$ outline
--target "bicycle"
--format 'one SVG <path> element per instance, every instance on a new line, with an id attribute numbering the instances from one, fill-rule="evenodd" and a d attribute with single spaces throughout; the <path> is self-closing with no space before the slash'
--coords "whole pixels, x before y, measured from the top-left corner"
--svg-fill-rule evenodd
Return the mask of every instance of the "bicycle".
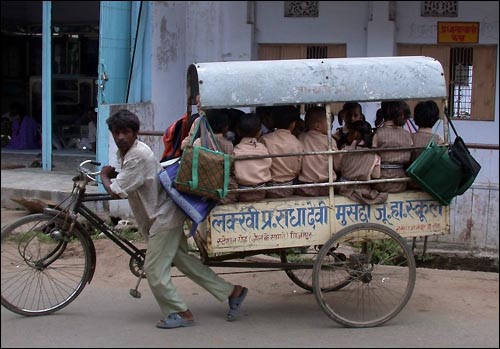
<path id="1" fill-rule="evenodd" d="M 133 243 L 122 237 L 109 226 L 99 216 L 86 206 L 85 202 L 112 200 L 111 196 L 107 194 L 86 193 L 86 186 L 91 181 L 97 181 L 96 177 L 101 171 L 93 172 L 85 166 L 89 164 L 100 167 L 100 163 L 87 159 L 78 166 L 79 174 L 73 178 L 73 189 L 69 196 L 54 208 L 45 209 L 43 213 L 30 214 L 3 228 L 1 232 L 1 304 L 12 312 L 27 316 L 47 315 L 68 306 L 92 280 L 96 265 L 96 250 L 90 234 L 78 220 L 79 215 L 84 217 L 92 227 L 105 235 L 130 256 L 129 267 L 131 271 L 138 279 L 135 289 L 130 289 L 130 294 L 135 298 L 141 297 L 138 287 L 145 275 L 143 270 L 146 250 L 137 248 Z"/>

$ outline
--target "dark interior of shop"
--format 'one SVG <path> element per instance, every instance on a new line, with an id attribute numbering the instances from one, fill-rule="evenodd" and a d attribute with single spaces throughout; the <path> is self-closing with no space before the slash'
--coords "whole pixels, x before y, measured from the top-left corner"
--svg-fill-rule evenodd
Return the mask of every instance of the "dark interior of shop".
<path id="1" fill-rule="evenodd" d="M 53 150 L 71 149 L 78 150 L 89 150 L 88 139 L 89 117 L 87 112 L 97 107 L 97 86 L 95 82 L 97 77 L 99 44 L 99 23 L 100 1 L 52 1 L 52 139 Z M 1 1 L 1 23 L 2 67 L 1 81 L 2 149 L 41 149 L 42 109 L 42 38 L 43 8 L 42 1 Z M 27 124 L 38 130 L 24 134 L 24 138 L 29 137 L 27 141 L 14 139 Z M 22 121 L 27 117 L 31 122 L 15 121 L 17 113 Z"/>

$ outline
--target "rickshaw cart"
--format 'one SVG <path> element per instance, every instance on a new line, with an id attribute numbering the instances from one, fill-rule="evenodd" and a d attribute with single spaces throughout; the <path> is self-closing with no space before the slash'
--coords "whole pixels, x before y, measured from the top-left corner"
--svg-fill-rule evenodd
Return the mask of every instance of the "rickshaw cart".
<path id="1" fill-rule="evenodd" d="M 197 230 L 194 239 L 204 263 L 210 266 L 280 268 L 300 287 L 313 292 L 320 307 L 330 318 L 347 327 L 369 327 L 381 325 L 396 316 L 408 302 L 415 284 L 416 268 L 413 252 L 406 242 L 408 238 L 450 233 L 450 210 L 422 191 L 409 191 L 389 195 L 387 202 L 373 205 L 361 204 L 334 193 L 334 186 L 387 182 L 408 181 L 408 178 L 342 182 L 333 182 L 333 155 L 344 151 L 333 151 L 331 141 L 332 112 L 331 103 L 352 101 L 363 102 L 376 102 L 394 100 L 440 100 L 444 108 L 446 101 L 446 86 L 442 67 L 437 60 L 427 57 L 375 57 L 371 58 L 352 58 L 200 63 L 190 65 L 187 73 L 188 113 L 198 94 L 203 109 L 309 104 L 325 105 L 328 129 L 329 150 L 324 152 L 302 153 L 303 157 L 328 154 L 330 182 L 315 185 L 329 186 L 329 196 L 321 197 L 294 196 L 281 199 L 267 199 L 257 202 L 243 202 L 216 206 Z M 259 254 L 275 254 L 280 257 L 278 262 L 251 262 L 240 258 Z M 445 117 L 443 123 L 443 139 L 448 142 L 447 125 Z M 252 156 L 233 159 L 243 162 Z M 283 187 L 311 186 L 311 183 Z M 257 189 L 236 189 L 242 191 Z"/>

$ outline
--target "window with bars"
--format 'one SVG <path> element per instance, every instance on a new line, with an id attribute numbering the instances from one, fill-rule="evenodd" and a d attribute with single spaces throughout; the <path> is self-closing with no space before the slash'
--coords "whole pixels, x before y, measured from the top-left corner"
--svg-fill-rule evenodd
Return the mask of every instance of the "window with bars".
<path id="1" fill-rule="evenodd" d="M 498 60 L 497 53 L 498 45 L 470 45 L 466 46 L 436 45 L 402 44 L 398 44 L 398 56 L 426 56 L 433 57 L 441 63 L 446 83 L 448 87 L 448 108 L 450 117 L 467 118 L 468 120 L 489 121 L 495 121 L 495 107 L 497 92 L 497 64 Z M 413 101 L 408 101 L 412 108 L 414 107 Z M 439 111 L 443 113 L 442 106 Z"/>
<path id="2" fill-rule="evenodd" d="M 328 47 L 326 46 L 307 46 L 307 59 L 314 59 L 327 58 L 328 56 Z"/>
<path id="3" fill-rule="evenodd" d="M 455 118 L 470 119 L 472 114 L 472 95 L 473 63 L 473 47 L 460 47 L 450 49 L 450 84 L 449 99 L 450 116 Z"/>

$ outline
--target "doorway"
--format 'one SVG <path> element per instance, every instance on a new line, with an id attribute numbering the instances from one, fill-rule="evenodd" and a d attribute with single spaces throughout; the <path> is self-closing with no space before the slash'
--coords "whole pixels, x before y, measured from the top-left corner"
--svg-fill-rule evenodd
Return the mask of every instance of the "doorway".
<path id="1" fill-rule="evenodd" d="M 100 1 L 73 1 L 71 2 L 52 2 L 52 124 L 52 146 L 54 170 L 74 170 L 74 165 L 81 158 L 96 158 L 92 145 L 95 134 L 92 129 L 89 116 L 97 107 L 97 87 L 96 83 L 98 66 Z M 11 2 L 1 1 L 2 32 L 1 37 L 2 52 L 1 97 L 2 121 L 2 161 L 21 161 L 24 165 L 35 167 L 41 164 L 42 91 L 42 1 L 21 1 Z M 24 130 L 16 126 L 12 111 L 13 105 L 20 109 L 21 118 L 28 117 L 31 121 L 31 126 L 37 128 L 36 132 L 27 132 L 24 138 L 18 133 Z"/>

